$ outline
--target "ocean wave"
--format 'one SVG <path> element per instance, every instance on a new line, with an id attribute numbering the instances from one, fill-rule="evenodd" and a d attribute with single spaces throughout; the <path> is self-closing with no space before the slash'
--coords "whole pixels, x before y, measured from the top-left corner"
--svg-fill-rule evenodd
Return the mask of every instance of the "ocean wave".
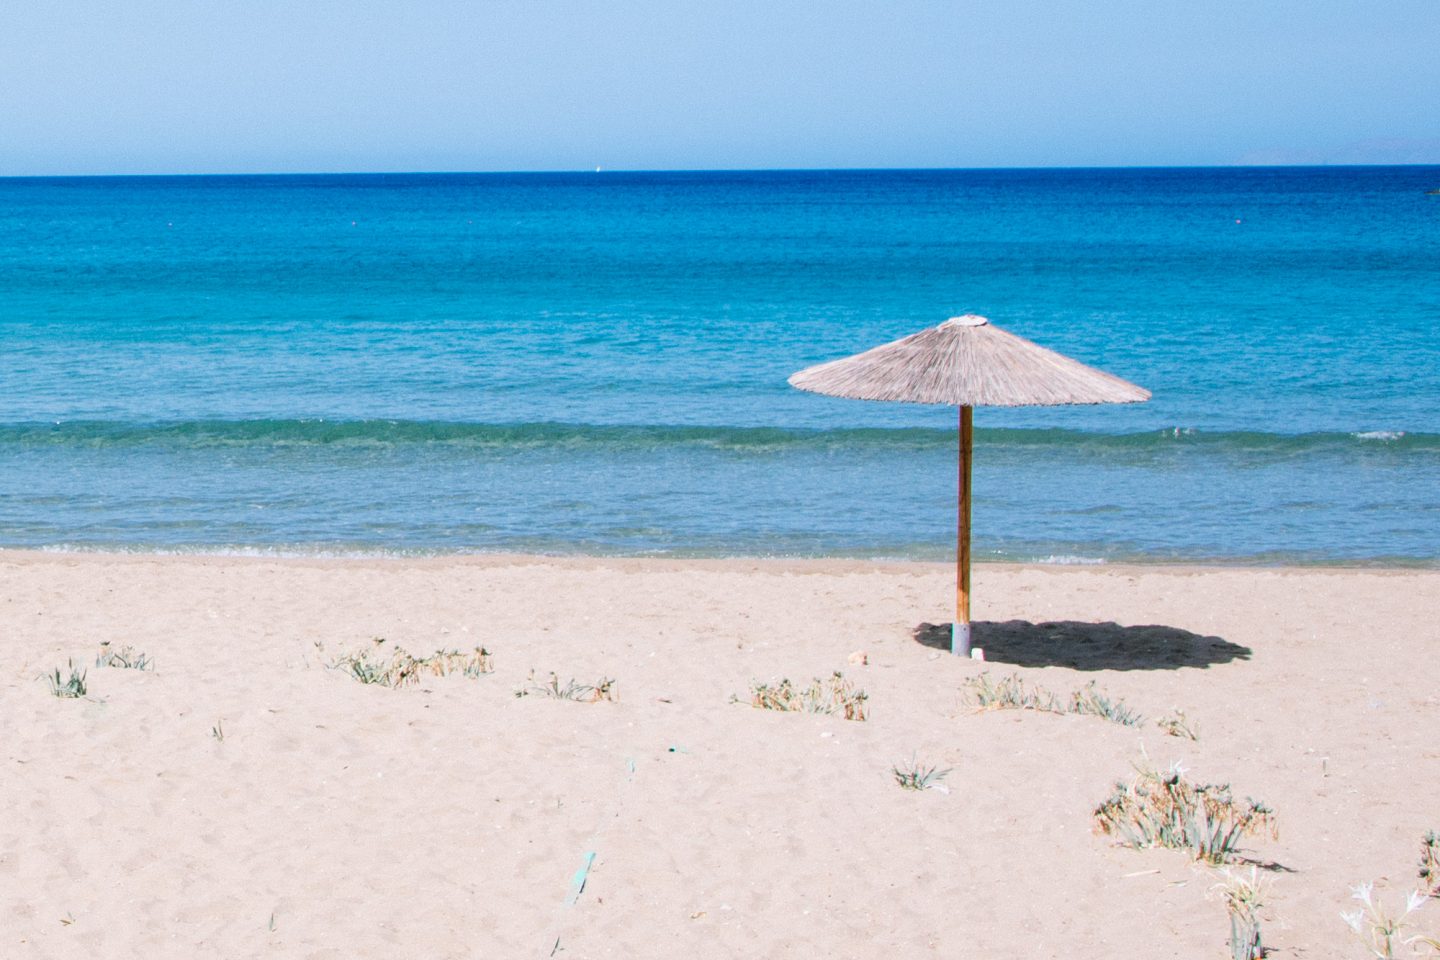
<path id="1" fill-rule="evenodd" d="M 830 545 L 826 548 L 778 549 L 770 543 L 676 546 L 643 550 L 557 540 L 543 543 L 526 542 L 493 547 L 455 546 L 403 547 L 374 544 L 292 543 L 279 544 L 94 542 L 0 543 L 0 551 L 32 551 L 43 554 L 95 556 L 208 558 L 266 560 L 463 560 L 633 558 L 684 560 L 762 560 L 771 561 L 838 560 L 886 563 L 953 563 L 953 546 L 939 543 L 876 547 Z M 1440 569 L 1440 558 L 1387 553 L 1334 555 L 1320 551 L 1291 550 L 1202 552 L 1110 547 L 1096 544 L 1075 544 L 1079 549 L 1106 551 L 1106 555 L 1037 552 L 1020 543 L 991 548 L 975 562 L 1052 566 L 1105 566 L 1116 564 L 1272 568 L 1283 567 L 1428 570 Z"/>
<path id="2" fill-rule="evenodd" d="M 956 440 L 953 428 L 838 428 L 830 429 L 689 425 L 603 425 L 560 423 L 492 423 L 392 420 L 259 419 L 253 420 L 191 420 L 162 422 L 86 421 L 0 423 L 0 448 L 119 448 L 144 446 L 192 449 L 223 448 L 399 448 L 418 446 L 498 451 L 552 448 L 590 449 L 600 453 L 690 447 L 740 454 L 781 453 L 794 450 L 953 450 Z M 1036 452 L 1046 447 L 1101 454 L 1163 452 L 1190 449 L 1240 453 L 1289 455 L 1383 449 L 1399 453 L 1440 453 L 1440 434 L 1394 431 L 1338 432 L 1287 434 L 1252 431 L 1208 431 L 1180 426 L 1158 430 L 1112 433 L 1057 429 L 983 428 L 975 431 L 976 445 L 982 449 Z"/>

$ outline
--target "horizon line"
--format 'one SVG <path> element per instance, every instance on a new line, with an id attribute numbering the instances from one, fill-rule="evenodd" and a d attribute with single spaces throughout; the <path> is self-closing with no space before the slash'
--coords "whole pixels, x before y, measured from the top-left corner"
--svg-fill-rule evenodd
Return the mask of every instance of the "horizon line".
<path id="1" fill-rule="evenodd" d="M 0 174 L 0 180 L 152 179 L 266 177 L 388 176 L 405 177 L 432 176 L 510 176 L 602 175 L 817 173 L 912 173 L 979 172 L 1206 170 L 1279 170 L 1353 168 L 1413 168 L 1440 167 L 1440 162 L 1365 163 L 1337 161 L 1324 163 L 1122 164 L 970 166 L 911 167 L 865 166 L 812 167 L 628 168 L 585 167 L 581 168 L 440 170 L 321 170 L 238 172 L 228 171 L 153 173 L 74 173 Z"/>

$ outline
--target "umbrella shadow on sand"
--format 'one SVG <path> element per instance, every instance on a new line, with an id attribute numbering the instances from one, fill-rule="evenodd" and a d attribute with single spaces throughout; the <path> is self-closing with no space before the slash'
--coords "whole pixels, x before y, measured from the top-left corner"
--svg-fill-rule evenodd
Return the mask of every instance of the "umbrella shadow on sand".
<path id="1" fill-rule="evenodd" d="M 1061 666 L 1083 671 L 1176 669 L 1186 667 L 1204 667 L 1250 658 L 1252 650 L 1217 636 L 1205 636 L 1171 626 L 1157 625 L 1123 626 L 1114 622 L 1096 623 L 1065 621 L 1035 623 L 1021 620 L 1002 622 L 978 621 L 973 624 L 973 646 L 983 648 L 985 661 L 1025 667 Z M 951 625 L 923 623 L 912 630 L 913 639 L 920 644 L 947 652 L 951 649 Z"/>

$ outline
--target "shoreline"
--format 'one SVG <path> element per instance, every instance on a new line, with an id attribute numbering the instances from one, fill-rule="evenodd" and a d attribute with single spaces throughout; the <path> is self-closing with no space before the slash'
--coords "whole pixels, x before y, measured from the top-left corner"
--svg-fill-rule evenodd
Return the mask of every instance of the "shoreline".
<path id="1" fill-rule="evenodd" d="M 584 569 L 605 566 L 653 567 L 659 569 L 732 569 L 758 565 L 771 568 L 791 567 L 812 572 L 830 572 L 840 570 L 955 570 L 955 561 L 881 557 L 740 555 L 706 556 L 569 553 L 560 554 L 495 551 L 409 553 L 388 551 L 337 553 L 256 549 L 186 550 L 147 550 L 22 548 L 0 547 L 0 562 L 58 561 L 70 558 L 110 562 L 245 562 L 311 565 L 389 565 L 502 567 L 549 565 Z M 974 569 L 1114 572 L 1127 574 L 1156 573 L 1255 572 L 1402 575 L 1440 574 L 1440 559 L 1411 564 L 1295 563 L 1244 563 L 1231 560 L 1199 561 L 1112 561 L 1103 560 L 1063 561 L 987 560 L 971 558 Z"/>

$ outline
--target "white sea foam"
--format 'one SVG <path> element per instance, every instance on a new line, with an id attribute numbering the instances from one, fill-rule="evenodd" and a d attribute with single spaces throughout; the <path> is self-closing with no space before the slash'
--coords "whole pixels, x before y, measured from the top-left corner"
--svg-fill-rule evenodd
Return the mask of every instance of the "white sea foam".
<path id="1" fill-rule="evenodd" d="M 1108 562 L 1103 558 L 1072 555 L 1051 555 L 1041 558 L 1037 558 L 1034 562 L 1041 564 L 1058 565 L 1103 565 Z"/>
<path id="2" fill-rule="evenodd" d="M 37 552 L 60 554 L 119 554 L 141 556 L 232 557 L 276 559 L 356 559 L 379 558 L 423 558 L 452 555 L 445 551 L 420 549 L 309 547 L 305 545 L 256 546 L 218 546 L 204 545 L 182 546 L 160 546 L 125 544 L 110 544 L 98 545 L 61 543 L 44 545 L 34 548 Z M 458 550 L 452 554 L 463 555 Z"/>
<path id="3" fill-rule="evenodd" d="M 1405 431 L 1391 431 L 1380 430 L 1376 431 L 1358 432 L 1351 435 L 1357 439 L 1377 441 L 1393 441 L 1401 438 L 1405 436 Z"/>

